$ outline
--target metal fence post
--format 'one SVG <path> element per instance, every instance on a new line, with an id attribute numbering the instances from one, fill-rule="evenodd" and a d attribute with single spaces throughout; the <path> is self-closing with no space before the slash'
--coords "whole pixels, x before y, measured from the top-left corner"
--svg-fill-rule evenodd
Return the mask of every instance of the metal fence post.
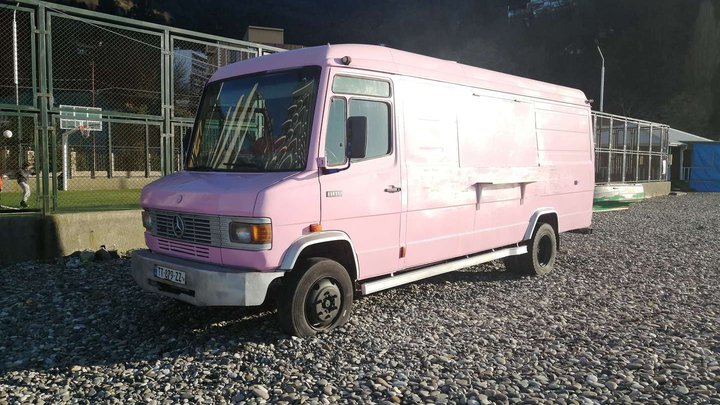
<path id="1" fill-rule="evenodd" d="M 148 178 L 150 177 L 150 167 L 151 161 L 150 163 L 149 129 L 148 123 L 146 120 L 145 125 L 145 177 Z"/>
<path id="2" fill-rule="evenodd" d="M 641 129 L 641 125 L 638 121 L 637 126 L 637 132 L 636 137 L 637 135 L 636 156 L 636 167 L 635 178 L 635 182 L 639 182 L 639 175 L 640 155 L 640 151 Z"/>
<path id="3" fill-rule="evenodd" d="M 166 134 L 162 133 L 162 125 L 160 129 L 161 130 L 160 139 L 159 149 L 160 167 L 160 172 L 161 176 L 166 175 L 166 162 L 167 138 Z"/>
<path id="4" fill-rule="evenodd" d="M 161 158 L 161 175 L 166 175 L 172 173 L 172 150 L 168 148 L 171 143 L 167 142 L 167 138 L 172 135 L 171 120 L 173 113 L 173 102 L 171 94 L 171 90 L 172 86 L 171 81 L 173 73 L 171 55 L 172 50 L 169 29 L 163 30 L 162 49 L 162 61 L 161 66 L 163 110 L 163 124 L 161 128 L 160 156 Z"/>
<path id="5" fill-rule="evenodd" d="M 51 169 L 49 171 L 50 177 L 50 193 L 52 204 L 52 210 L 56 212 L 58 205 L 58 180 L 56 176 L 57 161 L 57 134 L 55 120 L 52 120 L 49 130 L 51 134 L 49 137 L 49 155 L 50 157 L 49 162 Z"/>
<path id="6" fill-rule="evenodd" d="M 108 147 L 107 156 L 108 161 L 107 176 L 108 178 L 112 178 L 114 175 L 113 159 L 112 140 L 112 124 L 109 120 L 107 123 L 107 143 Z"/>
<path id="7" fill-rule="evenodd" d="M 607 180 L 609 184 L 612 180 L 613 164 L 613 156 L 614 152 L 613 145 L 614 145 L 613 138 L 614 137 L 613 130 L 613 117 L 610 117 L 609 124 L 609 128 L 608 151 L 608 171 Z"/>
<path id="8" fill-rule="evenodd" d="M 623 151 L 622 172 L 622 181 L 624 184 L 626 180 L 626 176 L 627 154 L 627 119 L 625 119 L 624 122 L 623 144 Z"/>
<path id="9" fill-rule="evenodd" d="M 39 68 L 40 88 L 37 97 L 40 107 L 40 126 L 39 135 L 40 161 L 42 166 L 41 185 L 42 213 L 45 215 L 49 213 L 50 209 L 49 180 L 49 163 L 48 165 L 49 151 L 48 145 L 49 137 L 48 131 L 49 125 L 48 121 L 49 109 L 48 103 L 50 95 L 48 91 L 48 84 L 46 52 L 47 40 L 47 17 L 45 5 L 41 2 L 38 7 L 38 17 L 37 32 L 39 39 L 38 53 L 39 61 Z"/>
<path id="10" fill-rule="evenodd" d="M 653 139 L 654 135 L 653 130 L 653 125 L 651 122 L 649 130 L 649 143 L 648 164 L 648 181 L 652 181 L 652 174 L 653 166 L 652 168 L 653 154 Z"/>

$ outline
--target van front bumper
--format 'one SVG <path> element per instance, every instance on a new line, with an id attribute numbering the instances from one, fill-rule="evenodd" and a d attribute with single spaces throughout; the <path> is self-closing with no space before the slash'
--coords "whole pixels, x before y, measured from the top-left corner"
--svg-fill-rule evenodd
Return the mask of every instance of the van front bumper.
<path id="1" fill-rule="evenodd" d="M 248 270 L 228 268 L 204 263 L 195 262 L 154 253 L 149 250 L 140 250 L 134 252 L 132 260 L 132 274 L 135 281 L 145 290 L 177 299 L 198 306 L 252 306 L 261 305 L 265 300 L 270 283 L 274 280 L 283 276 L 284 272 L 263 272 Z M 185 285 L 156 277 L 154 269 L 158 266 L 177 271 L 183 272 L 185 277 Z"/>

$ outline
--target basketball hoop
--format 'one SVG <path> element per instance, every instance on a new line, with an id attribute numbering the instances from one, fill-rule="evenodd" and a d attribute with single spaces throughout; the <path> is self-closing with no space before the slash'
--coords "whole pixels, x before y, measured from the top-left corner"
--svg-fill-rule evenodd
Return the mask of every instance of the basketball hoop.
<path id="1" fill-rule="evenodd" d="M 78 130 L 83 137 L 85 138 L 89 138 L 89 135 L 90 131 L 88 127 L 89 126 L 83 125 L 79 126 L 78 125 Z"/>

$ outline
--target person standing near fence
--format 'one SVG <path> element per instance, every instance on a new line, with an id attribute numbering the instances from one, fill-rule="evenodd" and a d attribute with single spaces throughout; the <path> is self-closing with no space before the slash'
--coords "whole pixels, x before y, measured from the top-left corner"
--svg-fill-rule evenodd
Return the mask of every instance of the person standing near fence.
<path id="1" fill-rule="evenodd" d="M 23 192 L 22 201 L 21 199 L 20 206 L 23 208 L 27 207 L 27 201 L 31 194 L 30 190 L 30 186 L 28 184 L 28 180 L 31 175 L 29 170 L 30 166 L 29 162 L 24 162 L 21 168 L 17 170 L 16 175 L 16 179 L 21 188 Z"/>

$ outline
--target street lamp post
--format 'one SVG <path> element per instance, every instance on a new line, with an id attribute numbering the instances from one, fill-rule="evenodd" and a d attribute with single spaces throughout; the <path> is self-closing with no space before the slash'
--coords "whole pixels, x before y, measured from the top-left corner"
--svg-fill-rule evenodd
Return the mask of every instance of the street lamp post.
<path id="1" fill-rule="evenodd" d="M 595 43 L 597 44 L 597 48 L 602 60 L 601 77 L 600 101 L 600 112 L 604 112 L 604 92 L 605 70 L 605 62 L 603 54 L 599 45 L 599 43 Z"/>

